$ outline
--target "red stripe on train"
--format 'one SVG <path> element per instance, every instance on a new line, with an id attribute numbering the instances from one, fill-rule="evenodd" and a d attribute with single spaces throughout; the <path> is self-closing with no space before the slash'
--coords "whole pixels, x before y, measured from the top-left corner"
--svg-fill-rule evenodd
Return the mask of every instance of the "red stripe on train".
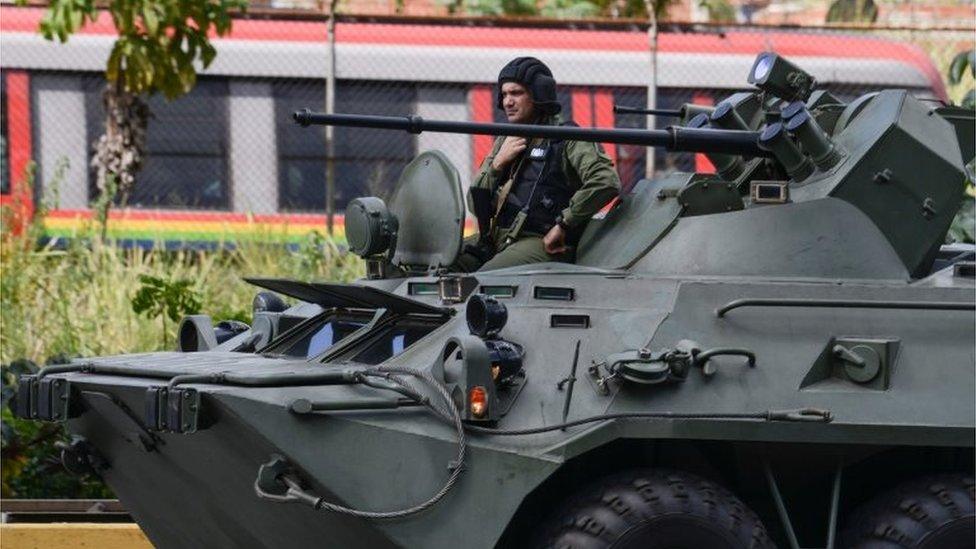
<path id="1" fill-rule="evenodd" d="M 338 23 L 335 36 L 339 43 L 360 44 L 467 47 L 570 50 L 646 52 L 648 47 L 646 33 L 586 30 L 476 27 L 392 24 Z M 762 51 L 772 50 L 786 56 L 808 56 L 869 59 L 881 58 L 906 62 L 924 74 L 936 92 L 944 96 L 941 76 L 924 51 L 913 45 L 878 38 L 836 34 L 816 36 L 808 33 L 757 31 L 713 33 L 662 33 L 659 39 L 659 51 L 673 53 L 696 53 L 753 55 Z M 270 41 L 325 42 L 327 33 L 325 22 L 236 19 L 229 39 Z M 0 7 L 0 31 L 36 32 L 45 8 L 21 8 L 4 5 Z M 116 31 L 109 15 L 103 12 L 96 21 L 81 28 L 79 34 L 114 35 Z"/>
<path id="2" fill-rule="evenodd" d="M 713 165 L 706 155 L 700 153 L 695 155 L 695 171 L 702 173 L 715 173 L 716 171 Z M 697 91 L 693 94 L 692 101 L 693 104 L 706 105 L 710 106 L 714 104 L 714 99 L 709 93 Z"/>
<path id="3" fill-rule="evenodd" d="M 374 44 L 489 47 L 631 51 L 645 52 L 648 48 L 646 33 L 591 30 L 443 26 L 433 25 L 350 23 L 337 23 L 336 40 L 341 43 L 365 43 Z M 911 45 L 883 39 L 838 34 L 817 36 L 805 33 L 756 31 L 714 33 L 661 33 L 658 51 L 723 54 L 753 54 L 771 49 L 788 56 L 828 56 L 850 58 L 884 58 L 908 61 L 920 68 L 919 61 L 930 64 L 924 53 Z M 235 19 L 230 39 L 324 42 L 326 38 L 326 23 L 308 21 Z M 21 8 L 5 5 L 0 7 L 0 31 L 35 32 L 45 8 Z M 81 34 L 117 34 L 109 14 L 102 12 L 95 23 L 89 23 L 80 30 Z"/>
<path id="4" fill-rule="evenodd" d="M 493 93 L 493 87 L 488 85 L 473 85 L 469 91 L 469 104 L 471 120 L 475 122 L 493 122 L 493 111 L 495 104 Z M 473 159 L 472 174 L 477 174 L 484 159 L 491 151 L 493 140 L 492 136 L 480 135 L 472 135 Z"/>
<path id="5" fill-rule="evenodd" d="M 33 203 L 32 188 L 28 185 L 30 176 L 28 169 L 32 156 L 30 102 L 30 77 L 26 71 L 18 70 L 6 71 L 6 85 L 8 124 L 10 185 L 9 194 L 0 195 L 0 204 L 10 208 L 13 214 L 11 230 L 16 235 L 23 229 L 24 223 L 33 216 Z"/>
<path id="6" fill-rule="evenodd" d="M 593 98 L 594 126 L 598 128 L 611 128 L 615 127 L 615 119 L 613 111 L 613 95 L 612 90 L 605 88 L 598 88 L 594 91 Z M 606 152 L 616 167 L 617 161 L 617 146 L 614 144 L 604 143 L 603 145 Z"/>

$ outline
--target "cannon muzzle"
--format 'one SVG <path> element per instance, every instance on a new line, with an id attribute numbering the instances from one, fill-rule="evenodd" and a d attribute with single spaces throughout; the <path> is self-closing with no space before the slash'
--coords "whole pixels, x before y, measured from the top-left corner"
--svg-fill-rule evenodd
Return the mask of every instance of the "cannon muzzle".
<path id="1" fill-rule="evenodd" d="M 672 126 L 662 130 L 584 128 L 572 126 L 556 126 L 527 124 L 487 123 L 426 120 L 418 116 L 393 117 L 383 116 L 315 113 L 307 109 L 293 113 L 294 120 L 303 126 L 316 125 L 404 130 L 416 134 L 426 131 L 435 132 L 519 137 L 636 145 L 650 147 L 660 147 L 671 151 L 717 153 L 753 156 L 771 156 L 757 145 L 759 132 L 748 131 Z"/>

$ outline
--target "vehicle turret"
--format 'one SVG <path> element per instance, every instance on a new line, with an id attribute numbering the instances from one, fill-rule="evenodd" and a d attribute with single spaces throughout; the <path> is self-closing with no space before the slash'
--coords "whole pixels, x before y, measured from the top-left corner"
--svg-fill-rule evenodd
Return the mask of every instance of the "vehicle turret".
<path id="1" fill-rule="evenodd" d="M 758 90 L 733 94 L 713 108 L 687 105 L 675 110 L 618 108 L 621 112 L 670 116 L 680 123 L 660 130 L 482 123 L 428 120 L 416 116 L 394 117 L 296 112 L 293 119 L 303 125 L 327 125 L 404 130 L 416 134 L 424 131 L 629 144 L 707 154 L 718 174 L 688 174 L 669 178 L 678 188 L 661 188 L 662 183 L 650 184 L 664 199 L 677 201 L 673 222 L 658 226 L 641 218 L 652 213 L 631 211 L 642 206 L 625 196 L 619 208 L 591 224 L 580 243 L 578 262 L 601 267 L 628 268 L 662 274 L 737 275 L 774 273 L 785 276 L 807 276 L 908 279 L 926 275 L 963 196 L 966 162 L 973 158 L 972 143 L 964 131 L 972 126 L 972 116 L 918 100 L 905 90 L 874 91 L 845 104 L 826 91 L 815 90 L 816 79 L 773 52 L 758 55 L 748 79 Z M 420 259 L 421 268 L 437 270 L 450 266 L 443 260 L 455 256 L 460 240 L 460 229 L 432 261 Z M 597 253 L 586 249 L 597 245 L 623 249 L 613 241 L 636 236 L 645 245 L 632 253 Z M 720 241 L 729 254 L 708 254 L 693 241 Z M 763 235 L 762 245 L 745 237 L 762 233 L 769 222 L 783 223 L 776 233 Z M 812 248 L 830 259 L 817 258 L 816 265 L 784 258 L 807 256 Z M 417 230 L 417 243 L 434 239 L 433 233 Z M 864 265 L 865 247 L 874 251 L 875 261 Z M 463 211 L 441 210 L 456 218 L 465 216 Z M 435 193 L 412 192 L 415 201 Z M 400 220 L 401 229 L 410 232 L 410 221 Z M 778 250 L 780 254 L 756 253 L 759 249 Z M 838 239 L 835 233 L 842 228 L 850 233 Z M 622 232 L 616 237 L 599 234 L 608 231 Z M 449 165 L 442 172 L 457 171 Z"/>

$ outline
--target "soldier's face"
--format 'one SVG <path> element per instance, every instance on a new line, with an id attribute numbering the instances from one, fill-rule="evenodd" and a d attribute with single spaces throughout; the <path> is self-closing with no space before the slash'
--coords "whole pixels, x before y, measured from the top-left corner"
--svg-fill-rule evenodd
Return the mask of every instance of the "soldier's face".
<path id="1" fill-rule="evenodd" d="M 502 98 L 502 105 L 509 123 L 529 123 L 535 118 L 534 104 L 528 91 L 523 85 L 513 82 L 506 82 L 502 84 L 501 92 Z"/>

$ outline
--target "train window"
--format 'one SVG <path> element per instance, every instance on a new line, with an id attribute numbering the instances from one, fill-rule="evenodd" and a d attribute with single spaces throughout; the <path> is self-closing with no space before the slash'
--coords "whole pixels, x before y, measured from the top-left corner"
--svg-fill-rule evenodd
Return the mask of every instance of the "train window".
<path id="1" fill-rule="evenodd" d="M 670 153 L 658 147 L 655 151 L 655 173 L 671 173 L 676 171 L 689 172 L 695 172 L 695 155 L 691 153 Z M 703 90 L 698 90 L 687 88 L 659 88 L 657 94 L 657 107 L 663 109 L 679 109 L 683 104 L 694 102 L 696 94 L 700 96 L 707 93 Z M 656 128 L 662 129 L 675 124 L 675 119 L 659 116 L 656 119 Z"/>
<path id="2" fill-rule="evenodd" d="M 314 110 L 324 110 L 325 81 L 301 80 L 274 81 L 272 88 L 275 106 L 276 134 L 278 161 L 279 208 L 288 211 L 323 211 L 325 207 L 325 176 L 326 156 L 325 129 L 321 127 L 300 127 L 292 121 L 291 114 L 296 110 L 307 108 Z"/>
<path id="3" fill-rule="evenodd" d="M 639 180 L 645 177 L 647 148 L 633 145 L 617 145 L 617 164 L 624 190 L 628 190 Z M 662 109 L 678 109 L 685 103 L 710 103 L 714 97 L 724 97 L 729 91 L 686 88 L 658 88 L 656 105 Z M 691 153 L 671 153 L 659 148 L 655 150 L 655 172 L 659 174 L 680 171 L 692 172 L 696 171 L 695 155 Z M 646 108 L 647 100 L 647 88 L 613 88 L 613 99 L 615 104 Z M 615 114 L 615 128 L 646 128 L 646 116 L 629 114 Z M 677 122 L 672 118 L 657 116 L 656 127 L 661 130 Z"/>
<path id="4" fill-rule="evenodd" d="M 8 116 L 8 108 L 6 84 L 6 73 L 0 73 L 0 147 L 2 147 L 2 151 L 0 151 L 0 194 L 10 194 L 10 168 L 9 145 Z"/>
<path id="5" fill-rule="evenodd" d="M 645 174 L 646 148 L 641 146 L 618 144 L 616 148 L 617 156 L 617 169 L 624 192 L 628 192 L 638 180 L 643 179 Z M 635 107 L 641 107 L 646 106 L 647 98 L 647 88 L 616 88 L 612 90 L 614 104 Z M 618 128 L 646 128 L 646 117 L 641 115 L 616 113 L 614 117 L 614 126 Z"/>
<path id="6" fill-rule="evenodd" d="M 325 177 L 326 163 L 324 129 L 320 127 L 300 128 L 291 122 L 291 112 L 301 108 L 324 110 L 324 81 L 275 81 L 273 88 L 278 125 L 276 129 L 279 160 L 279 199 L 281 209 L 289 211 L 320 211 L 325 209 Z M 415 137 L 404 132 L 378 132 L 374 130 L 357 128 L 335 128 L 335 173 L 337 182 L 334 207 L 340 212 L 351 199 L 361 196 L 389 197 L 402 170 L 416 154 Z M 335 111 L 342 113 L 363 113 L 381 115 L 407 115 L 413 112 L 416 96 L 415 83 L 367 82 L 337 81 Z"/>
<path id="7" fill-rule="evenodd" d="M 169 102 L 159 94 L 150 97 L 149 104 L 152 115 L 147 130 L 147 157 L 136 177 L 136 184 L 128 199 L 128 205 L 140 207 L 172 207 L 192 209 L 226 209 L 230 208 L 227 156 L 227 111 L 228 81 L 220 78 L 200 78 L 190 94 Z M 89 140 L 93 143 L 103 131 L 104 111 L 102 101 L 103 81 L 100 77 L 86 80 L 86 112 Z M 97 194 L 93 173 L 89 181 L 93 197 Z"/>
<path id="8" fill-rule="evenodd" d="M 360 196 L 376 196 L 388 200 L 403 169 L 417 153 L 415 136 L 405 132 L 379 132 L 370 129 L 356 128 L 335 128 L 336 180 L 342 183 L 336 187 L 336 208 L 342 210 L 350 200 Z M 347 82 L 339 81 L 337 85 L 336 102 L 336 112 L 365 113 L 380 115 L 405 116 L 413 113 L 416 100 L 416 88 L 414 83 L 402 82 Z"/>

